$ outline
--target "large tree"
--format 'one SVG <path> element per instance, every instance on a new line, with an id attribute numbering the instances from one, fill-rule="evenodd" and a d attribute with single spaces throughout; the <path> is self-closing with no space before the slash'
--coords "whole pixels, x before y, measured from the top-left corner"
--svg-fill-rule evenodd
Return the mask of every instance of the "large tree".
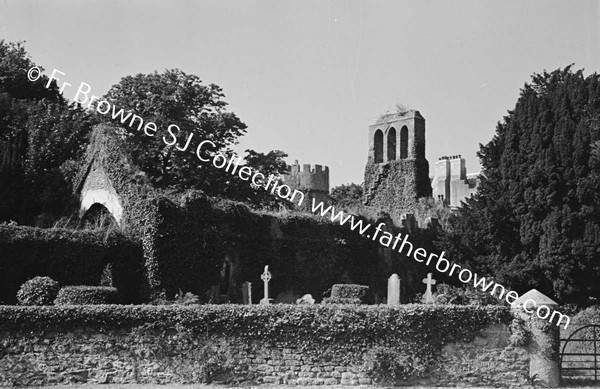
<path id="1" fill-rule="evenodd" d="M 156 72 L 125 77 L 104 96 L 116 109 L 134 113 L 143 119 L 144 123 L 153 122 L 158 129 L 154 136 L 146 136 L 139 125 L 140 121 L 123 121 L 119 115 L 115 120 L 110 113 L 104 119 L 116 122 L 128 131 L 127 147 L 135 162 L 149 177 L 155 186 L 164 188 L 199 189 L 211 195 L 222 196 L 261 206 L 273 206 L 281 201 L 252 188 L 248 182 L 244 182 L 209 163 L 200 161 L 196 155 L 197 146 L 201 141 L 210 140 L 216 146 L 205 149 L 232 157 L 233 153 L 231 148 L 246 131 L 246 125 L 232 112 L 228 111 L 223 91 L 218 85 L 202 83 L 198 76 L 187 74 L 177 68 L 160 73 Z M 245 164 L 267 174 L 283 174 L 287 168 L 282 158 L 288 155 L 280 151 L 272 151 L 267 154 L 247 150 Z"/>
<path id="2" fill-rule="evenodd" d="M 27 72 L 35 65 L 26 52 L 22 43 L 10 43 L 0 40 L 0 220 L 15 220 L 22 223 L 32 223 L 41 214 L 47 215 L 48 219 L 69 213 L 76 199 L 72 194 L 70 183 L 77 161 L 84 149 L 93 119 L 77 105 L 69 105 L 59 92 L 55 82 L 46 88 L 48 78 L 44 75 L 34 82 L 28 79 Z"/>
<path id="3" fill-rule="evenodd" d="M 584 78 L 582 70 L 573 72 L 570 66 L 550 73 L 535 74 L 521 91 L 515 108 L 498 124 L 494 138 L 487 145 L 481 145 L 479 155 L 483 169 L 482 179 L 477 194 L 458 211 L 451 221 L 452 228 L 439 243 L 441 248 L 451 252 L 454 259 L 468 264 L 482 274 L 491 276 L 521 292 L 536 288 L 564 302 L 586 303 L 590 297 L 600 297 L 600 174 L 600 127 L 597 122 L 600 115 L 600 78 L 596 73 Z"/>
<path id="4" fill-rule="evenodd" d="M 178 69 L 174 69 L 159 73 L 141 74 L 123 77 L 120 82 L 112 87 L 104 97 L 118 109 L 123 109 L 139 116 L 146 122 L 154 122 L 159 130 L 154 137 L 148 137 L 138 130 L 138 121 L 125 126 L 130 135 L 126 143 L 135 163 L 145 171 L 156 186 L 163 187 L 173 186 L 198 187 L 210 192 L 218 192 L 224 178 L 218 170 L 200 161 L 195 155 L 196 147 L 201 140 L 209 140 L 215 143 L 217 150 L 226 154 L 231 154 L 230 148 L 245 131 L 246 125 L 233 113 L 226 110 L 227 105 L 221 88 L 214 84 L 205 85 L 196 75 L 189 75 Z M 170 145 L 175 139 L 168 131 L 169 125 L 178 142 Z M 189 138 L 191 143 L 185 147 Z M 168 138 L 166 143 L 162 137 Z"/>

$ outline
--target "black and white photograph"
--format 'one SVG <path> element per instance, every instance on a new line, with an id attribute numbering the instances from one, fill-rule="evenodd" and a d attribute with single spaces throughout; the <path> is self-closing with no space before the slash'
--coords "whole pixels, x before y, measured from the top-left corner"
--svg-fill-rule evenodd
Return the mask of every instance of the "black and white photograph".
<path id="1" fill-rule="evenodd" d="M 0 387 L 51 389 L 348 388 L 475 389 L 600 388 L 600 0 L 0 0 Z"/>

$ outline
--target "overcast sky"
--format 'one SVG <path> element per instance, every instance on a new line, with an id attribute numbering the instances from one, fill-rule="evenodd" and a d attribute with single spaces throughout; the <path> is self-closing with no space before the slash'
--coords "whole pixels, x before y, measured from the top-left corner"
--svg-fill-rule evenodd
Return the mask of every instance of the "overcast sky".
<path id="1" fill-rule="evenodd" d="M 290 154 L 287 162 L 314 163 L 330 166 L 332 186 L 362 181 L 367 155 L 368 123 L 399 102 L 420 111 L 426 120 L 426 152 L 431 171 L 438 156 L 460 154 L 466 157 L 468 172 L 480 170 L 475 151 L 492 138 L 496 124 L 515 103 L 520 89 L 533 73 L 573 64 L 589 73 L 600 71 L 600 1 L 282 1 L 16 1 L 0 0 L 0 37 L 10 41 L 26 40 L 26 48 L 35 62 L 51 71 L 54 67 L 66 73 L 64 79 L 74 85 L 84 81 L 92 86 L 93 94 L 103 94 L 123 76 L 175 67 L 199 76 L 204 82 L 222 86 L 231 109 L 250 127 L 238 146 L 264 152 L 277 148 Z"/>

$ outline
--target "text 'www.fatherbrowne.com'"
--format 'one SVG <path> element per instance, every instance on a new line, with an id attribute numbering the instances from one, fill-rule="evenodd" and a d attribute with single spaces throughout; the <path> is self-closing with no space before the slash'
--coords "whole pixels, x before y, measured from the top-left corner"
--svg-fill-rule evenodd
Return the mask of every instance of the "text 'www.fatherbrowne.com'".
<path id="1" fill-rule="evenodd" d="M 492 280 L 488 280 L 469 270 L 444 258 L 444 251 L 439 254 L 429 253 L 423 248 L 416 248 L 410 243 L 408 234 L 399 233 L 395 236 L 385 230 L 385 223 L 379 223 L 373 230 L 370 223 L 365 224 L 363 220 L 355 218 L 354 215 L 346 214 L 342 211 L 336 211 L 333 206 L 325 206 L 322 201 L 317 204 L 313 197 L 312 212 L 323 217 L 328 217 L 333 222 L 337 222 L 341 225 L 348 224 L 351 230 L 356 231 L 361 235 L 378 242 L 383 246 L 404 254 L 408 257 L 413 257 L 417 262 L 424 263 L 428 266 L 433 266 L 434 261 L 437 272 L 444 273 L 449 271 L 448 275 L 457 274 L 459 280 L 466 284 L 472 283 L 474 288 L 479 288 L 484 292 L 489 292 L 493 296 L 501 300 L 504 298 L 508 304 L 512 304 L 520 298 L 516 291 L 506 291 L 505 287 Z M 555 310 L 551 310 L 547 305 L 541 305 L 534 311 L 536 304 L 535 300 L 529 299 L 523 303 L 523 309 L 528 313 L 536 313 L 539 318 L 552 322 L 557 319 L 556 325 L 559 326 L 564 319 L 564 328 L 566 329 L 570 323 L 570 317 Z"/>
<path id="2" fill-rule="evenodd" d="M 515 291 L 507 291 L 502 285 L 478 275 L 469 270 L 444 258 L 445 251 L 440 254 L 430 253 L 419 247 L 415 249 L 407 234 L 398 233 L 395 237 L 385 229 L 385 223 L 379 223 L 371 233 L 372 225 L 350 214 L 346 214 L 342 211 L 337 212 L 333 206 L 326 206 L 312 198 L 312 212 L 342 225 L 348 224 L 351 230 L 356 231 L 361 235 L 378 242 L 383 246 L 412 257 L 418 262 L 431 266 L 435 258 L 435 269 L 443 274 L 449 270 L 449 275 L 457 274 L 460 281 L 466 284 L 472 282 L 474 287 L 482 290 L 501 300 L 504 298 L 509 304 L 513 304 L 519 297 Z M 178 139 L 181 130 L 175 123 L 166 127 L 166 136 L 161 137 L 166 146 L 171 146 L 179 152 L 193 152 L 201 162 L 212 164 L 215 168 L 223 169 L 228 173 L 250 183 L 253 188 L 266 190 L 271 194 L 301 206 L 305 198 L 304 193 L 285 184 L 280 176 L 269 174 L 268 177 L 253 168 L 241 165 L 243 159 L 236 155 L 228 156 L 219 152 L 215 143 L 209 140 L 196 139 L 192 143 L 195 133 L 191 132 L 186 139 Z M 94 110 L 103 115 L 108 115 L 114 120 L 145 136 L 154 137 L 165 131 L 158 128 L 154 122 L 148 121 L 130 111 L 120 109 L 110 102 L 91 93 L 92 89 L 88 83 L 81 82 L 77 88 L 73 100 L 79 103 L 85 108 Z M 528 299 L 523 303 L 523 309 L 528 313 L 536 313 L 539 318 L 551 321 L 557 318 L 557 326 L 565 320 L 565 330 L 570 323 L 570 317 L 541 304 L 534 312 L 537 303 L 533 300 Z M 68 89 L 73 90 L 72 84 L 59 79 L 66 74 L 54 68 L 45 86 L 48 89 L 54 81 L 59 87 L 59 92 L 63 93 Z M 41 69 L 35 66 L 28 70 L 27 75 L 30 81 L 34 82 L 42 77 Z M 208 110 L 202 113 L 209 115 L 215 113 Z"/>

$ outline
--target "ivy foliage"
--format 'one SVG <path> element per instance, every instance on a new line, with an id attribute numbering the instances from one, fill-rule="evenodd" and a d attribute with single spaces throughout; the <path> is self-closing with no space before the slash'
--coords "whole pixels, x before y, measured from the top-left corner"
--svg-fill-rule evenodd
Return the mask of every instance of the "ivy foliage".
<path id="1" fill-rule="evenodd" d="M 48 77 L 42 75 L 37 81 L 33 82 L 27 78 L 28 70 L 36 65 L 29 57 L 22 43 L 13 43 L 0 40 L 0 220 L 14 220 L 22 224 L 36 223 L 45 227 L 59 216 L 70 215 L 73 204 L 77 202 L 77 198 L 71 194 L 71 185 L 78 161 L 85 149 L 88 137 L 95 119 L 76 104 L 69 105 L 60 92 L 54 80 L 47 89 Z"/>
<path id="2" fill-rule="evenodd" d="M 406 305 L 397 307 L 356 305 L 281 305 L 266 306 L 214 305 L 192 306 L 154 306 L 150 305 L 124 306 L 113 305 L 36 307 L 0 306 L 0 328 L 8 330 L 16 329 L 66 331 L 83 326 L 100 330 L 147 328 L 157 331 L 174 331 L 186 334 L 186 338 L 212 336 L 243 342 L 259 341 L 279 347 L 295 348 L 315 358 L 338 358 L 346 363 L 365 364 L 365 355 L 368 363 L 376 370 L 378 365 L 393 370 L 398 369 L 396 377 L 404 377 L 425 371 L 436 359 L 445 344 L 471 340 L 482 329 L 494 323 L 511 324 L 512 317 L 508 309 L 500 307 L 477 307 Z M 391 361 L 386 356 L 394 355 L 392 350 L 402 350 L 404 361 Z"/>

